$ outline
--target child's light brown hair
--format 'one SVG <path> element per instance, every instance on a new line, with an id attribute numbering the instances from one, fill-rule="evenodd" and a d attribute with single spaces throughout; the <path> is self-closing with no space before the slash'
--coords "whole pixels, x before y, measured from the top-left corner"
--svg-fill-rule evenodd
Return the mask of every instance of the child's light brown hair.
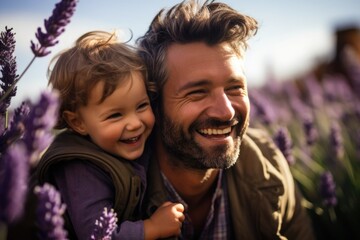
<path id="1" fill-rule="evenodd" d="M 97 83 L 104 82 L 104 90 L 100 102 L 113 93 L 119 83 L 119 80 L 128 79 L 134 71 L 138 71 L 142 73 L 145 79 L 146 72 L 144 65 L 135 48 L 125 43 L 118 42 L 115 34 L 102 31 L 92 31 L 83 35 L 78 39 L 73 47 L 60 53 L 52 59 L 51 63 L 56 62 L 50 73 L 49 84 L 60 93 L 60 100 L 59 117 L 58 122 L 55 128 L 59 129 L 68 127 L 68 126 L 62 115 L 65 110 L 75 112 L 78 107 L 87 105 L 90 92 Z"/>

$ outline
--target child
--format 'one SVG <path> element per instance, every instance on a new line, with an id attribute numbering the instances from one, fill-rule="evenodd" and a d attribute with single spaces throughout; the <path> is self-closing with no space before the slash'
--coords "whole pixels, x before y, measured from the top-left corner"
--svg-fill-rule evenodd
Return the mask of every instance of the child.
<path id="1" fill-rule="evenodd" d="M 55 57 L 56 63 L 50 75 L 49 84 L 60 93 L 61 103 L 59 113 L 58 129 L 66 129 L 58 134 L 39 162 L 37 172 L 40 183 L 47 181 L 53 184 L 59 189 L 63 201 L 67 206 L 65 217 L 70 239 L 89 239 L 95 225 L 95 220 L 99 218 L 104 208 L 113 208 L 117 214 L 120 223 L 118 229 L 112 234 L 112 239 L 154 239 L 179 235 L 182 221 L 184 220 L 183 205 L 166 202 L 148 219 L 141 221 L 141 203 L 146 184 L 146 169 L 150 154 L 146 142 L 154 124 L 154 118 L 146 88 L 144 66 L 136 51 L 127 44 L 116 42 L 115 36 L 106 32 L 94 31 L 85 34 L 77 40 L 75 46 Z"/>

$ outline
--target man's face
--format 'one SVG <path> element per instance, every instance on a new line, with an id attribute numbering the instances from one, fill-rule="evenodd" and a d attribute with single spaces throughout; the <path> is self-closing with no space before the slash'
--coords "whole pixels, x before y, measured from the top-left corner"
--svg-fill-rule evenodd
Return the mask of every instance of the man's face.
<path id="1" fill-rule="evenodd" d="M 160 129 L 162 142 L 165 149 L 170 156 L 172 164 L 179 165 L 194 169 L 227 168 L 234 164 L 238 158 L 241 139 L 248 124 L 249 114 L 249 101 L 243 67 L 243 60 L 231 50 L 230 46 L 226 44 L 211 46 L 199 42 L 186 44 L 174 44 L 170 46 L 167 56 L 167 66 L 169 77 L 162 91 L 163 96 L 158 123 Z"/>

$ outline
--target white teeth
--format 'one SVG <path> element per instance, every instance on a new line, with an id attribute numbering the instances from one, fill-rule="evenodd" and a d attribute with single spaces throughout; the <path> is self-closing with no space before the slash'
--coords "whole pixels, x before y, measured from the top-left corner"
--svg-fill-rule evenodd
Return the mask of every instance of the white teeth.
<path id="1" fill-rule="evenodd" d="M 124 141 L 136 141 L 140 138 L 138 137 L 135 137 L 127 139 Z"/>
<path id="2" fill-rule="evenodd" d="M 227 127 L 229 128 L 221 129 L 200 129 L 199 132 L 203 134 L 210 135 L 218 135 L 227 134 L 231 132 L 231 127 Z"/>

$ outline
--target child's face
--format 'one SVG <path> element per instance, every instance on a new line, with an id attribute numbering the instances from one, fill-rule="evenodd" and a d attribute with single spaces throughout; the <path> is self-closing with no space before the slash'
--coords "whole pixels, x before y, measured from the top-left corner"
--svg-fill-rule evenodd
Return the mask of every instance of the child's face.
<path id="1" fill-rule="evenodd" d="M 119 84 L 115 91 L 102 102 L 99 105 L 103 90 L 103 82 L 99 83 L 92 89 L 87 106 L 79 108 L 79 115 L 86 133 L 90 136 L 93 142 L 109 153 L 119 156 L 129 160 L 135 160 L 143 153 L 145 142 L 150 134 L 155 121 L 141 73 L 134 73 L 132 77 Z"/>

